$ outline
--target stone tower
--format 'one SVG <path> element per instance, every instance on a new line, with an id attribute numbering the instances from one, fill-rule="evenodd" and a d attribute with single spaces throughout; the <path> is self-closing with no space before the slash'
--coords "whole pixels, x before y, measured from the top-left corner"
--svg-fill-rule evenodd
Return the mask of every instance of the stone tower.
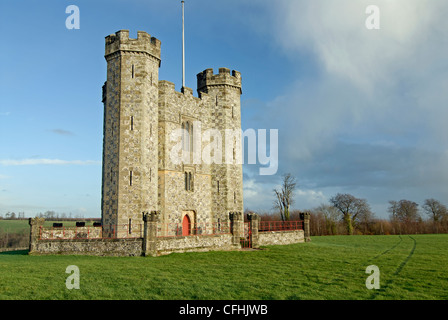
<path id="1" fill-rule="evenodd" d="M 127 29 L 106 37 L 107 81 L 103 87 L 104 121 L 102 201 L 102 221 L 104 231 L 119 237 L 130 232 L 142 222 L 142 212 L 159 211 L 160 235 L 171 236 L 180 232 L 184 235 L 213 232 L 211 225 L 221 225 L 229 221 L 229 212 L 243 212 L 242 164 L 237 160 L 241 152 L 241 137 L 228 136 L 226 131 L 241 134 L 241 73 L 220 67 L 218 74 L 213 74 L 212 68 L 197 74 L 197 87 L 198 97 L 194 97 L 192 88 L 183 87 L 181 92 L 176 91 L 174 83 L 157 78 L 160 64 L 160 41 L 143 32 L 138 32 L 137 39 L 130 39 Z M 211 128 L 222 136 L 222 160 L 215 163 L 188 161 L 176 162 L 171 152 L 178 142 L 172 140 L 172 133 L 178 129 L 189 134 L 182 137 L 182 149 L 192 150 L 193 138 L 202 139 L 202 134 Z M 205 150 L 203 145 L 198 149 L 201 153 Z"/>
<path id="2" fill-rule="evenodd" d="M 107 80 L 103 88 L 104 118 L 103 153 L 102 209 L 102 220 L 103 226 L 115 226 L 111 232 L 118 236 L 122 233 L 132 231 L 133 221 L 140 225 L 142 217 L 142 210 L 157 210 L 157 169 L 158 137 L 157 133 L 158 119 L 158 71 L 160 64 L 160 41 L 144 32 L 139 31 L 137 39 L 130 39 L 128 30 L 122 30 L 106 37 L 105 58 L 107 62 Z"/>
<path id="3" fill-rule="evenodd" d="M 236 211 L 243 212 L 243 198 L 242 171 L 241 158 L 238 162 L 238 155 L 241 155 L 241 145 L 240 136 L 234 136 L 226 135 L 226 130 L 230 130 L 234 133 L 241 133 L 241 108 L 240 97 L 242 93 L 241 80 L 241 74 L 236 71 L 231 71 L 226 68 L 220 68 L 218 74 L 213 74 L 213 69 L 208 69 L 198 74 L 197 79 L 198 93 L 201 97 L 204 93 L 208 95 L 211 101 L 208 107 L 210 110 L 211 127 L 220 130 L 223 139 L 222 144 L 224 148 L 222 164 L 212 164 L 211 168 L 212 182 L 213 186 L 212 191 L 212 210 L 217 213 L 220 219 L 224 221 L 228 218 L 228 213 Z"/>

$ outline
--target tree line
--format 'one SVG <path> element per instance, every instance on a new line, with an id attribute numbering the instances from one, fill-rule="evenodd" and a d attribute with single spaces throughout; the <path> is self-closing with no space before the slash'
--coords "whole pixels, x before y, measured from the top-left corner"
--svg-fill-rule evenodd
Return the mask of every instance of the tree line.
<path id="1" fill-rule="evenodd" d="M 389 218 L 377 218 L 373 213 L 367 199 L 359 198 L 347 193 L 336 193 L 328 202 L 309 210 L 303 210 L 310 213 L 310 229 L 311 235 L 319 235 L 366 234 L 370 235 L 379 234 L 404 234 L 427 233 L 448 233 L 448 209 L 441 201 L 431 198 L 425 199 L 421 206 L 415 202 L 407 199 L 395 200 L 390 200 L 388 208 Z M 260 214 L 262 220 L 279 220 L 283 221 L 294 220 L 299 220 L 300 211 L 291 209 L 294 191 L 297 185 L 295 178 L 289 173 L 283 176 L 281 187 L 274 189 L 274 214 Z"/>
<path id="2" fill-rule="evenodd" d="M 357 198 L 350 194 L 338 194 L 331 198 L 329 204 L 323 204 L 309 211 L 311 215 L 310 224 L 311 233 L 315 235 L 360 234 L 374 235 L 407 234 L 448 233 L 448 211 L 446 206 L 436 199 L 431 198 L 425 200 L 420 209 L 418 204 L 413 201 L 405 199 L 397 201 L 393 200 L 389 201 L 388 211 L 389 213 L 389 218 L 377 218 L 370 208 L 368 202 L 364 199 Z"/>
<path id="3" fill-rule="evenodd" d="M 78 219 L 84 219 L 84 218 L 83 214 L 72 214 L 71 212 L 67 214 L 65 213 L 59 213 L 55 211 L 51 210 L 48 210 L 43 213 L 41 212 L 34 215 L 32 216 L 35 217 L 44 218 L 48 220 L 51 219 L 51 220 Z M 10 220 L 19 219 L 24 219 L 25 217 L 25 213 L 23 212 L 17 212 L 19 213 L 12 212 L 8 212 L 3 215 L 0 212 L 0 219 L 6 219 Z"/>

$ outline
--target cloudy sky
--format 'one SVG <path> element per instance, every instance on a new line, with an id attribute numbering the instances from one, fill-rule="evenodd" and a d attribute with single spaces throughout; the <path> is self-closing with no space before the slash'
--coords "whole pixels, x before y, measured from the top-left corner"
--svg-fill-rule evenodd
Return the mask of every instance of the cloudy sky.
<path id="1" fill-rule="evenodd" d="M 430 196 L 448 204 L 448 125 L 448 58 L 448 2 L 443 0 L 265 0 L 186 0 L 186 85 L 196 90 L 196 74 L 207 68 L 226 67 L 240 71 L 243 78 L 242 129 L 278 129 L 278 172 L 274 175 L 259 175 L 259 165 L 244 165 L 244 186 L 245 208 L 270 212 L 274 198 L 272 190 L 280 183 L 282 173 L 291 172 L 298 180 L 295 201 L 295 209 L 309 209 L 326 202 L 339 191 L 367 199 L 378 217 L 387 217 L 388 200 L 409 199 L 421 204 Z M 162 63 L 159 79 L 173 81 L 179 91 L 181 83 L 181 6 L 178 0 L 40 1 L 0 1 L 0 26 L 3 30 L 0 54 L 0 213 L 24 211 L 27 216 L 50 210 L 100 218 L 101 190 L 102 118 L 101 87 L 106 77 L 106 63 L 104 59 L 104 37 L 121 29 L 129 29 L 132 38 L 141 29 L 162 40 Z M 73 4 L 80 8 L 80 30 L 66 29 L 66 7 Z M 375 4 L 380 10 L 380 29 L 367 29 L 365 23 L 369 16 L 365 8 Z"/>

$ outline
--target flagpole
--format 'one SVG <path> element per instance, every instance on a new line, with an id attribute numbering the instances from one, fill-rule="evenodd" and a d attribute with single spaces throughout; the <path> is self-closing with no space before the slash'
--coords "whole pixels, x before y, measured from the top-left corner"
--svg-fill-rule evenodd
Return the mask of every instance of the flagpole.
<path id="1" fill-rule="evenodd" d="M 181 1 L 182 5 L 182 88 L 186 87 L 185 86 L 185 43 L 184 24 L 184 1 Z"/>

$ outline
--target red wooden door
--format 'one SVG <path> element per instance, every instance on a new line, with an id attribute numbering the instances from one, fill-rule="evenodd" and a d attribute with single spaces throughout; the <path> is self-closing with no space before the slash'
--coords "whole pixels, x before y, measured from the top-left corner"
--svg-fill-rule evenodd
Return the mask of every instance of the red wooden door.
<path id="1" fill-rule="evenodd" d="M 187 236 L 190 235 L 190 219 L 188 215 L 185 215 L 183 219 L 182 226 L 182 234 L 183 236 Z"/>

